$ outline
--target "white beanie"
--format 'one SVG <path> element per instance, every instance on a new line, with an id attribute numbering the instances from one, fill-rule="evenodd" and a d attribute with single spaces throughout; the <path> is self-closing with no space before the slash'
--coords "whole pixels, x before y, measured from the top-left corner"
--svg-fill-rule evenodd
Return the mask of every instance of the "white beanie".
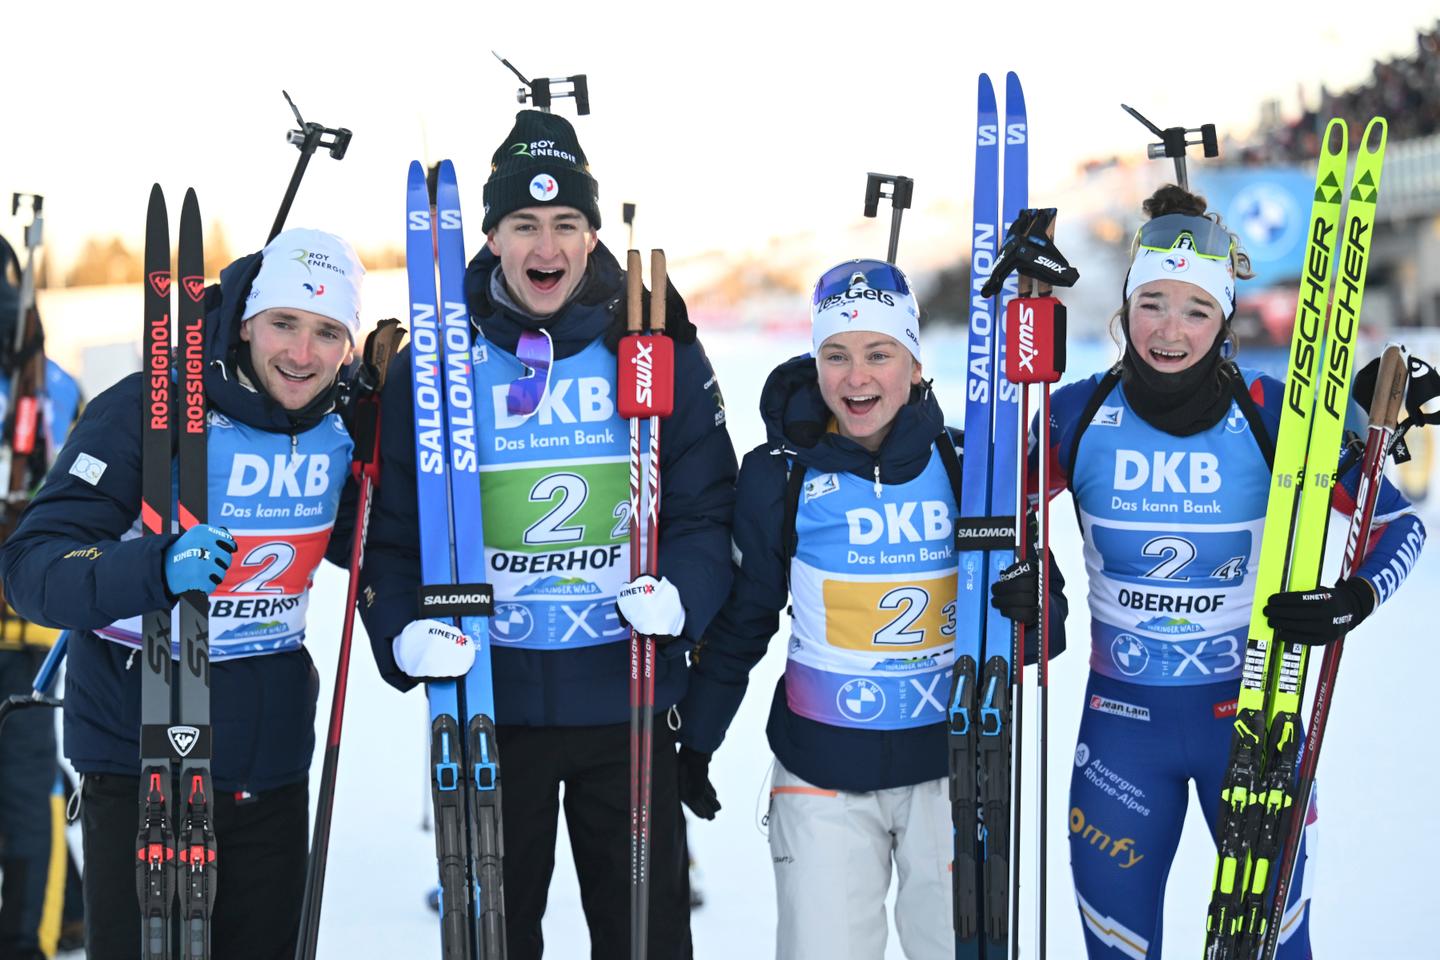
<path id="1" fill-rule="evenodd" d="M 823 344 L 830 336 L 851 331 L 878 332 L 892 337 L 910 352 L 917 363 L 921 361 L 919 333 L 918 305 L 911 293 L 872 289 L 861 277 L 857 277 L 847 289 L 824 299 L 812 308 L 812 349 L 817 356 Z"/>
<path id="2" fill-rule="evenodd" d="M 309 228 L 291 228 L 281 233 L 262 250 L 262 265 L 252 284 L 241 320 L 247 320 L 267 309 L 284 308 L 309 311 L 335 320 L 346 327 L 353 345 L 360 330 L 360 288 L 365 270 L 351 245 L 336 235 Z"/>

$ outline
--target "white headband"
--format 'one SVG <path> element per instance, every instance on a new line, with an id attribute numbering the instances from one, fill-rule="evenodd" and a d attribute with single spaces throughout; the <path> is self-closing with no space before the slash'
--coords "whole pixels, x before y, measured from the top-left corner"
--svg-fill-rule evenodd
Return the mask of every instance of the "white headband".
<path id="1" fill-rule="evenodd" d="M 812 323 L 812 349 L 817 356 L 822 345 L 830 336 L 851 331 L 878 332 L 892 337 L 911 353 L 916 362 L 921 362 L 918 310 L 913 297 L 906 294 L 875 290 L 862 283 L 857 283 L 844 293 L 831 296 L 814 309 Z"/>
<path id="2" fill-rule="evenodd" d="M 1141 248 L 1134 259 L 1125 282 L 1125 300 L 1129 300 L 1136 290 L 1148 283 L 1164 279 L 1177 280 L 1197 286 L 1211 296 L 1219 306 L 1227 320 L 1235 311 L 1234 281 L 1229 258 L 1211 258 L 1198 255 L 1192 250 L 1179 248 L 1163 251 Z"/>

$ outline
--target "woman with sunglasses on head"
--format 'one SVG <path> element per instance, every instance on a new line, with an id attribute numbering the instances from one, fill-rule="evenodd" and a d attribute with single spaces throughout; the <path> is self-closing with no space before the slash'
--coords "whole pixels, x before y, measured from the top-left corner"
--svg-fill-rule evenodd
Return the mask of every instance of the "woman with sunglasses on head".
<path id="1" fill-rule="evenodd" d="M 733 536 L 736 585 L 697 649 L 689 692 L 681 705 L 681 791 L 691 809 L 712 816 L 718 805 L 704 775 L 744 695 L 749 672 L 764 654 L 788 600 L 792 615 L 785 674 L 775 690 L 767 731 L 775 763 L 768 825 L 778 900 L 777 957 L 828 960 L 882 958 L 888 928 L 884 904 L 893 866 L 898 874 L 895 922 L 905 954 L 912 958 L 954 958 L 950 864 L 953 850 L 945 714 L 953 657 L 957 564 L 952 537 L 959 483 L 958 436 L 947 428 L 931 386 L 922 376 L 918 308 L 903 272 L 888 263 L 860 259 L 833 267 L 817 282 L 812 303 L 812 354 L 785 361 L 770 374 L 759 403 L 769 439 L 746 456 L 739 474 Z M 1037 580 L 1033 573 L 1015 578 L 1017 589 L 993 601 L 1008 615 L 1034 624 Z M 1052 572 L 1057 627 L 1064 617 L 1063 581 Z M 708 807 L 691 802 L 702 791 Z"/>
<path id="2" fill-rule="evenodd" d="M 1280 642 L 1328 643 L 1363 620 L 1404 579 L 1423 540 L 1424 530 L 1400 494 L 1386 483 L 1377 503 L 1375 547 L 1365 565 L 1333 587 L 1257 599 L 1254 590 L 1284 384 L 1232 362 L 1235 279 L 1250 277 L 1248 258 L 1202 198 L 1168 185 L 1143 203 L 1150 220 L 1138 230 L 1118 318 L 1124 354 L 1114 367 L 1054 393 L 1051 496 L 1070 488 L 1085 545 L 1092 630 L 1091 670 L 1071 781 L 1069 820 L 1072 869 L 1089 958 L 1160 957 L 1165 884 L 1183 827 L 1191 779 L 1213 835 L 1217 827 L 1252 603 L 1261 601 Z M 1308 888 L 1299 873 L 1292 886 L 1277 957 L 1309 958 Z M 1347 470 L 1335 492 L 1333 507 L 1349 517 L 1358 471 Z M 1316 815 L 1312 805 L 1302 812 L 1312 826 Z"/>

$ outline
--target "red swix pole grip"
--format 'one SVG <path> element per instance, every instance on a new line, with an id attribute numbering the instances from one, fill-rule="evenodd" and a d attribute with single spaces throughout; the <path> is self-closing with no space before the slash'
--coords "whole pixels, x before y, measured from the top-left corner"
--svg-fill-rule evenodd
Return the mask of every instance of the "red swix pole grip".
<path id="1" fill-rule="evenodd" d="M 626 418 L 668 417 L 674 410 L 674 359 L 673 340 L 661 335 L 665 322 L 665 299 L 666 277 L 664 252 L 655 249 L 652 253 L 650 333 L 642 335 L 636 334 L 640 327 L 640 308 L 639 251 L 630 251 L 631 272 L 628 278 L 632 295 L 628 327 L 633 333 L 621 339 L 617 351 L 618 368 L 617 385 L 619 415 Z"/>
<path id="2" fill-rule="evenodd" d="M 1066 311 L 1063 303 L 1052 297 L 1031 297 L 1011 299 L 1006 312 L 1006 342 L 1016 347 L 1006 351 L 1006 377 L 1016 383 L 1053 383 L 1059 380 L 1065 368 L 1065 335 Z"/>

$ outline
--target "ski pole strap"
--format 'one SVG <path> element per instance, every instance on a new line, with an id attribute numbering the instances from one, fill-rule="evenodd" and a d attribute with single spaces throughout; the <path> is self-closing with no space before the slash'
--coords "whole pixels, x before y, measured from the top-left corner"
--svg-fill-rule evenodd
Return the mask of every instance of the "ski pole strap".
<path id="1" fill-rule="evenodd" d="M 493 586 L 487 583 L 445 583 L 421 586 L 418 591 L 420 616 L 424 618 L 442 619 L 449 617 L 462 617 L 477 616 L 490 617 L 494 615 Z"/>

